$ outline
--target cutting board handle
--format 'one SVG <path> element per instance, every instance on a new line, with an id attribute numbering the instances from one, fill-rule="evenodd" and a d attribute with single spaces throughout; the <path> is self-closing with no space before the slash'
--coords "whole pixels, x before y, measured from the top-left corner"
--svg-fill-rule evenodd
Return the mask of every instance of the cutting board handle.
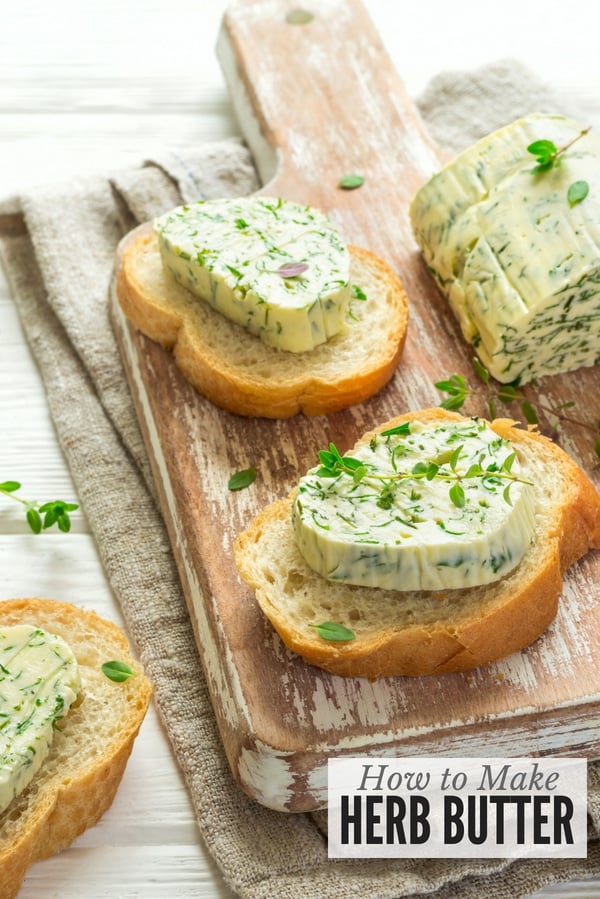
<path id="1" fill-rule="evenodd" d="M 225 13 L 216 51 L 227 81 L 239 125 L 252 152 L 263 187 L 262 192 L 312 204 L 328 211 L 336 209 L 344 219 L 347 209 L 357 228 L 348 238 L 359 243 L 357 219 L 360 206 L 378 209 L 381 228 L 391 229 L 390 244 L 395 242 L 406 228 L 393 225 L 395 211 L 406 206 L 407 197 L 439 166 L 438 152 L 428 136 L 367 13 L 360 0 L 307 0 L 302 9 L 287 0 L 240 0 Z M 339 189 L 340 178 L 351 173 L 361 174 L 365 180 L 359 192 Z"/>

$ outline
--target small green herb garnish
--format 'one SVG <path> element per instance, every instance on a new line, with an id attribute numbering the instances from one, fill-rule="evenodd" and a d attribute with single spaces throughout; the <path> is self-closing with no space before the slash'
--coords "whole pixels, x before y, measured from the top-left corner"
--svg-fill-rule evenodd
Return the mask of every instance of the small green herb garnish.
<path id="1" fill-rule="evenodd" d="M 118 683 L 126 681 L 130 677 L 135 676 L 135 672 L 126 664 L 120 661 L 112 660 L 102 664 L 101 669 L 105 676 L 111 680 Z"/>
<path id="2" fill-rule="evenodd" d="M 338 187 L 347 190 L 352 190 L 362 186 L 365 180 L 364 176 L 357 174 L 348 174 L 341 178 L 338 183 Z"/>
<path id="3" fill-rule="evenodd" d="M 399 425 L 381 432 L 381 436 L 406 435 L 410 433 L 410 422 L 404 422 Z"/>
<path id="4" fill-rule="evenodd" d="M 449 494 L 450 498 L 454 505 L 458 508 L 464 508 L 466 501 L 464 490 L 459 481 L 450 487 Z"/>
<path id="5" fill-rule="evenodd" d="M 228 483 L 228 489 L 231 491 L 236 491 L 247 487 L 255 482 L 257 473 L 255 467 L 251 467 L 237 472 L 230 477 Z"/>
<path id="6" fill-rule="evenodd" d="M 359 285 L 354 284 L 352 287 L 352 294 L 353 298 L 362 301 L 367 301 L 367 296 Z"/>
<path id="7" fill-rule="evenodd" d="M 366 474 L 366 468 L 361 461 L 350 457 L 342 456 L 335 445 L 331 442 L 328 450 L 319 451 L 318 456 L 321 465 L 316 474 L 321 477 L 336 477 L 340 474 L 346 473 L 352 476 L 355 483 L 359 483 Z"/>
<path id="8" fill-rule="evenodd" d="M 582 201 L 589 194 L 589 185 L 587 181 L 583 180 L 579 180 L 574 182 L 568 187 L 567 198 L 570 205 L 572 207 Z"/>
<path id="9" fill-rule="evenodd" d="M 532 171 L 537 173 L 548 169 L 552 167 L 557 159 L 558 155 L 558 149 L 552 141 L 543 139 L 532 143 L 527 147 L 527 151 L 536 157 L 537 165 Z"/>
<path id="10" fill-rule="evenodd" d="M 560 161 L 560 158 L 565 152 L 590 131 L 590 126 L 584 129 L 570 141 L 559 148 L 550 140 L 543 139 L 535 141 L 527 147 L 527 151 L 536 157 L 537 164 L 531 171 L 535 173 L 541 173 L 550 169 Z"/>
<path id="11" fill-rule="evenodd" d="M 334 444 L 330 442 L 329 449 L 318 452 L 320 467 L 315 471 L 316 476 L 324 478 L 336 478 L 343 475 L 350 476 L 356 484 L 363 482 L 375 485 L 380 489 L 376 503 L 381 508 L 390 509 L 393 501 L 393 484 L 398 481 L 410 479 L 431 481 L 437 479 L 451 482 L 448 495 L 452 503 L 458 508 L 464 508 L 466 499 L 462 482 L 474 478 L 481 479 L 484 485 L 492 480 L 508 481 L 508 487 L 512 482 L 531 483 L 515 476 L 511 470 L 515 455 L 508 456 L 500 467 L 494 462 L 486 468 L 474 463 L 463 475 L 456 470 L 463 446 L 457 447 L 448 460 L 450 470 L 442 470 L 441 464 L 431 461 L 418 461 L 410 471 L 396 471 L 388 474 L 381 474 L 372 466 L 352 457 L 342 456 Z M 410 430 L 403 430 L 404 424 L 381 434 L 408 434 Z M 504 498 L 510 504 L 506 490 Z M 405 423 L 409 428 L 411 423 Z"/>
<path id="12" fill-rule="evenodd" d="M 443 408 L 452 411 L 457 411 L 462 408 L 468 397 L 475 395 L 479 392 L 473 389 L 464 376 L 454 373 L 449 378 L 435 383 L 437 389 L 447 394 L 446 399 L 439 405 Z M 496 401 L 506 404 L 518 401 L 525 420 L 530 424 L 538 424 L 538 416 L 532 404 L 512 385 L 500 385 L 496 392 L 489 391 L 488 398 L 488 411 L 491 418 L 495 418 L 497 410 Z M 474 370 L 484 384 L 489 385 L 490 379 L 489 373 L 475 357 L 473 363 Z"/>
<path id="13" fill-rule="evenodd" d="M 536 174 L 542 173 L 552 168 L 559 163 L 562 155 L 579 140 L 590 131 L 590 127 L 584 129 L 569 142 L 559 148 L 551 141 L 543 139 L 533 142 L 527 147 L 527 151 L 536 157 L 537 163 L 531 171 Z M 571 207 L 584 200 L 589 191 L 589 183 L 584 180 L 577 180 L 570 185 L 567 192 L 567 199 Z"/>
<path id="14" fill-rule="evenodd" d="M 25 508 L 25 514 L 28 525 L 33 533 L 38 534 L 56 524 L 59 530 L 66 533 L 71 529 L 71 521 L 69 513 L 78 509 L 78 505 L 73 503 L 67 503 L 61 500 L 52 501 L 40 504 L 36 501 L 28 501 L 16 495 L 16 491 L 20 490 L 21 484 L 16 481 L 8 480 L 0 483 L 0 493 L 22 504 Z"/>
<path id="15" fill-rule="evenodd" d="M 445 379 L 435 383 L 436 388 L 447 395 L 440 405 L 444 409 L 455 411 L 461 409 L 469 398 L 482 397 L 486 402 L 490 419 L 496 418 L 498 402 L 504 405 L 517 404 L 527 424 L 536 425 L 540 423 L 540 416 L 543 414 L 553 420 L 552 431 L 556 432 L 559 422 L 568 422 L 581 428 L 594 430 L 595 438 L 594 453 L 600 458 L 600 434 L 597 428 L 564 415 L 563 410 L 573 407 L 573 402 L 564 403 L 555 408 L 537 403 L 537 409 L 516 385 L 503 384 L 494 389 L 490 382 L 490 373 L 475 356 L 472 361 L 475 373 L 487 388 L 484 392 L 471 386 L 463 375 L 455 373 Z"/>
<path id="16" fill-rule="evenodd" d="M 320 624 L 310 624 L 309 626 L 314 628 L 322 639 L 330 641 L 343 642 L 355 639 L 355 635 L 353 631 L 346 627 L 340 624 L 332 622 L 324 622 Z"/>

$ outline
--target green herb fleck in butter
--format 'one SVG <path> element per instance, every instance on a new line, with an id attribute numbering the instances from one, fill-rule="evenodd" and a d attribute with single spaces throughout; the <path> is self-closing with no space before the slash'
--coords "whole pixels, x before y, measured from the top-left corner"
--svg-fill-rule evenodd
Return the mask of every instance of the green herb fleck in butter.
<path id="1" fill-rule="evenodd" d="M 59 637 L 33 626 L 27 624 L 0 628 L 0 811 L 6 809 L 17 795 L 23 791 L 40 768 L 48 753 L 52 742 L 55 722 L 66 714 L 80 690 L 80 679 L 76 659 L 67 644 Z"/>
<path id="2" fill-rule="evenodd" d="M 410 211 L 413 230 L 430 270 L 448 298 L 466 339 L 472 343 L 485 366 L 498 381 L 527 383 L 537 377 L 594 365 L 600 361 L 600 138 L 591 131 L 562 153 L 550 169 L 535 172 L 535 161 L 526 148 L 535 141 L 548 140 L 562 148 L 582 132 L 578 123 L 560 116 L 530 115 L 492 134 L 465 151 L 427 182 L 414 197 Z M 568 202 L 569 190 L 576 182 L 585 182 L 588 190 L 584 200 L 575 204 Z"/>
<path id="3" fill-rule="evenodd" d="M 519 460 L 511 443 L 497 435 L 486 423 L 474 418 L 463 423 L 411 423 L 409 433 L 382 435 L 353 451 L 353 458 L 363 463 L 367 473 L 359 480 L 346 473 L 326 478 L 317 467 L 301 479 L 293 506 L 292 519 L 297 544 L 308 565 L 324 577 L 359 585 L 404 591 L 458 589 L 494 582 L 515 568 L 532 542 L 535 529 L 534 489 L 520 473 Z M 456 501 L 456 484 L 462 487 L 459 505 Z M 430 479 L 424 472 L 433 470 L 437 473 Z"/>
<path id="4" fill-rule="evenodd" d="M 293 352 L 308 351 L 345 329 L 351 294 L 349 280 L 350 254 L 338 232 L 320 211 L 281 199 L 247 198 L 203 201 L 180 207 L 159 218 L 155 222 L 163 264 L 182 285 L 209 303 L 218 311 L 274 347 Z"/>

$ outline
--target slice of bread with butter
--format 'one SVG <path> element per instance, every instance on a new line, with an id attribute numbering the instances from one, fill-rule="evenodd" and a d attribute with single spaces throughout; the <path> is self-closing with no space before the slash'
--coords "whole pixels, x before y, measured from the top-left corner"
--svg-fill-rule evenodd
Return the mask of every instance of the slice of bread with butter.
<path id="1" fill-rule="evenodd" d="M 526 383 L 538 378 L 600 363 L 600 136 L 564 116 L 530 114 L 481 139 L 454 159 L 418 190 L 411 204 L 409 219 L 428 268 L 447 297 L 467 341 L 471 343 L 484 365 L 498 381 Z"/>
<path id="2" fill-rule="evenodd" d="M 308 415 L 327 414 L 361 402 L 385 387 L 400 361 L 408 323 L 408 307 L 402 284 L 390 267 L 367 250 L 345 245 L 339 233 L 320 211 L 281 199 L 253 197 L 203 201 L 176 209 L 155 220 L 153 229 L 134 236 L 125 244 L 117 282 L 117 296 L 127 319 L 146 336 L 172 350 L 177 365 L 193 386 L 215 404 L 231 412 L 252 417 L 286 418 L 302 412 Z"/>
<path id="3" fill-rule="evenodd" d="M 16 896 L 29 866 L 68 847 L 79 834 L 93 825 L 111 805 L 151 698 L 152 688 L 139 663 L 133 658 L 126 638 L 117 626 L 91 612 L 66 603 L 34 598 L 0 601 L 0 756 L 0 878 L 2 899 Z M 102 666 L 115 661 L 116 675 L 106 676 Z"/>
<path id="4" fill-rule="evenodd" d="M 303 477 L 294 493 L 264 509 L 236 540 L 235 561 L 242 577 L 255 592 L 258 603 L 287 646 L 310 663 L 338 675 L 365 677 L 439 674 L 466 670 L 497 660 L 529 645 L 546 629 L 555 616 L 565 570 L 591 548 L 600 548 L 600 495 L 578 465 L 562 449 L 534 430 L 524 430 L 508 420 L 484 421 L 437 408 L 403 415 L 369 432 L 343 457 L 333 446 L 319 454 L 320 464 Z"/>

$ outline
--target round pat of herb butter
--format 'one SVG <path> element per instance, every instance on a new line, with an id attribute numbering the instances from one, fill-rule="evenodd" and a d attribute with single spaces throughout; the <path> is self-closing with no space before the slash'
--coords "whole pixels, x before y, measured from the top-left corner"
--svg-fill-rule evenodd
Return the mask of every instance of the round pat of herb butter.
<path id="1" fill-rule="evenodd" d="M 297 544 L 308 565 L 326 578 L 358 585 L 403 591 L 457 589 L 486 584 L 501 578 L 516 567 L 533 539 L 535 527 L 534 488 L 522 474 L 518 456 L 510 442 L 496 434 L 485 422 L 473 418 L 464 422 L 408 423 L 381 433 L 368 444 L 359 446 L 351 457 L 342 457 L 334 446 L 320 454 L 321 464 L 301 479 L 293 506 L 292 519 Z"/>
<path id="2" fill-rule="evenodd" d="M 32 780 L 47 756 L 53 739 L 55 722 L 66 714 L 80 690 L 80 679 L 77 661 L 69 646 L 59 637 L 32 625 L 24 624 L 0 628 L 0 812 L 7 808 Z"/>
<path id="3" fill-rule="evenodd" d="M 291 352 L 309 351 L 344 329 L 350 298 L 349 272 L 350 254 L 340 235 L 325 215 L 315 209 L 278 198 L 250 197 L 202 201 L 179 207 L 155 220 L 163 266 L 185 287 L 221 313 L 270 345 Z"/>

